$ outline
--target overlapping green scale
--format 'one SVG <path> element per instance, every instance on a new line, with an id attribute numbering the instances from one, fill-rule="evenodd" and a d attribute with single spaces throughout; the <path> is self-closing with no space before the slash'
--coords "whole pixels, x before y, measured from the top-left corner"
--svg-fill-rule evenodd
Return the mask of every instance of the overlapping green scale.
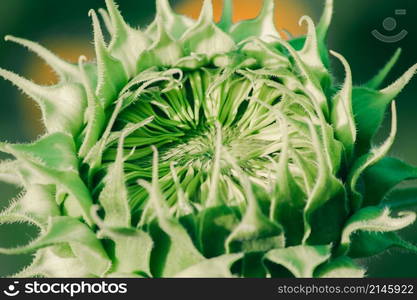
<path id="1" fill-rule="evenodd" d="M 342 55 L 328 50 L 325 45 L 327 32 L 331 21 L 333 1 L 327 0 L 322 17 L 317 27 L 307 15 L 300 20 L 300 26 L 307 26 L 307 36 L 285 41 L 274 25 L 274 0 L 268 0 L 257 18 L 233 24 L 231 0 L 225 0 L 223 17 L 219 23 L 214 22 L 211 1 L 205 0 L 199 20 L 192 20 L 173 12 L 167 0 L 156 0 L 157 16 L 143 32 L 126 24 L 113 0 L 106 0 L 107 9 L 99 11 L 112 40 L 105 41 L 97 12 L 90 10 L 97 61 L 89 62 L 81 56 L 77 65 L 67 63 L 36 43 L 10 36 L 5 37 L 30 49 L 47 62 L 59 75 L 59 84 L 52 86 L 40 86 L 9 71 L 0 69 L 0 74 L 34 99 L 41 106 L 46 133 L 31 144 L 0 143 L 0 150 L 12 154 L 16 159 L 0 163 L 0 179 L 21 186 L 25 191 L 0 216 L 0 223 L 24 222 L 39 228 L 39 237 L 28 244 L 17 248 L 0 248 L 0 254 L 36 253 L 33 263 L 15 276 L 88 277 L 281 277 L 283 268 L 296 277 L 361 277 L 366 273 L 353 259 L 374 255 L 392 247 L 400 247 L 416 252 L 415 246 L 403 240 L 394 232 L 414 222 L 416 213 L 405 211 L 392 216 L 389 206 L 397 204 L 383 202 L 387 193 L 403 180 L 416 178 L 417 170 L 404 162 L 386 156 L 395 138 L 397 121 L 394 99 L 415 73 L 417 65 L 413 66 L 398 80 L 384 89 L 377 90 L 399 56 L 398 51 L 377 76 L 364 86 L 354 86 L 349 64 Z M 374 145 L 372 139 L 390 105 L 392 122 L 390 135 L 382 145 Z M 337 88 L 329 70 L 329 53 L 340 61 L 347 73 L 342 88 Z"/>

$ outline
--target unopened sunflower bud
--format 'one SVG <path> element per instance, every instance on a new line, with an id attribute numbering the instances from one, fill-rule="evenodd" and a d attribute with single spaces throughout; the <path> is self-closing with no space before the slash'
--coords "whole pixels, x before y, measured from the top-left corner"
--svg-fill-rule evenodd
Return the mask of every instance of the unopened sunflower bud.
<path id="1" fill-rule="evenodd" d="M 195 21 L 174 13 L 166 0 L 157 0 L 157 14 L 153 23 L 143 32 L 127 25 L 112 0 L 106 0 L 107 11 L 100 11 L 111 37 L 109 45 L 105 42 L 97 13 L 90 11 L 93 25 L 96 62 L 88 62 L 82 56 L 77 66 L 63 61 L 36 43 L 10 36 L 6 39 L 25 46 L 43 58 L 60 76 L 60 82 L 53 86 L 39 86 L 11 72 L 1 69 L 0 74 L 34 99 L 42 109 L 46 133 L 32 144 L 0 144 L 0 150 L 14 155 L 16 160 L 3 162 L 0 166 L 0 178 L 23 187 L 26 193 L 0 214 L 0 223 L 25 222 L 40 227 L 39 237 L 27 245 L 16 248 L 0 248 L 0 253 L 15 254 L 37 251 L 33 264 L 15 276 L 84 277 L 269 277 L 280 276 L 283 267 L 296 277 L 361 277 L 366 272 L 352 259 L 373 255 L 396 245 L 416 252 L 416 247 L 400 239 L 394 232 L 414 222 L 414 212 L 401 212 L 394 218 L 383 204 L 385 194 L 403 179 L 417 178 L 417 170 L 396 159 L 386 157 L 396 134 L 396 112 L 394 99 L 415 73 L 417 66 L 413 66 L 396 82 L 384 89 L 378 88 L 398 56 L 398 52 L 382 72 L 365 86 L 353 87 L 350 66 L 341 54 L 329 51 L 344 67 L 346 74 L 341 90 L 335 87 L 329 68 L 329 52 L 324 45 L 334 3 L 327 0 L 322 19 L 317 27 L 309 17 L 302 17 L 300 25 L 307 25 L 307 36 L 287 41 L 274 29 L 273 0 L 267 0 L 258 18 L 232 24 L 231 0 L 226 1 L 223 17 L 219 23 L 214 23 L 211 1 L 205 0 L 199 20 Z M 391 132 L 381 147 L 373 145 L 372 140 L 390 106 L 392 119 Z"/>

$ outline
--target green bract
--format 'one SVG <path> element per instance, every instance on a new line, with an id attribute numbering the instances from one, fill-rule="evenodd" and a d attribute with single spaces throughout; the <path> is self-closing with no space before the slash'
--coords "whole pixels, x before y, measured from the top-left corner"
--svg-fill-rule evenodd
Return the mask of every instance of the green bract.
<path id="1" fill-rule="evenodd" d="M 362 277 L 366 271 L 352 259 L 374 255 L 394 246 L 416 251 L 416 247 L 402 240 L 394 232 L 414 222 L 414 212 L 401 212 L 393 216 L 383 197 L 402 180 L 417 178 L 417 169 L 397 159 L 386 157 L 396 134 L 396 112 L 394 99 L 415 73 L 417 64 L 393 84 L 383 89 L 378 89 L 398 57 L 399 51 L 378 75 L 365 86 L 353 87 L 350 66 L 339 53 L 330 52 L 345 68 L 346 78 L 340 91 L 333 84 L 325 41 L 332 14 L 333 1 L 327 0 L 323 16 L 317 28 L 309 17 L 302 17 L 300 24 L 308 27 L 307 37 L 285 41 L 273 25 L 273 0 L 267 0 L 258 18 L 233 24 L 231 2 L 226 0 L 223 18 L 217 24 L 213 22 L 211 1 L 205 1 L 200 17 L 197 22 L 173 13 L 167 0 L 158 0 L 156 20 L 144 31 L 133 29 L 125 23 L 112 0 L 106 0 L 107 11 L 100 11 L 111 37 L 109 45 L 104 41 L 99 19 L 94 11 L 89 12 L 93 22 L 96 62 L 88 62 L 82 56 L 77 65 L 67 63 L 35 43 L 10 36 L 5 38 L 29 48 L 46 61 L 60 75 L 60 82 L 53 86 L 39 86 L 6 70 L 0 70 L 0 75 L 13 83 L 36 101 L 42 110 L 46 134 L 31 144 L 0 143 L 0 150 L 11 154 L 17 159 L 0 164 L 0 176 L 3 180 L 21 186 L 26 192 L 0 214 L 0 223 L 25 222 L 39 227 L 39 237 L 26 245 L 14 249 L 0 248 L 0 253 L 15 254 L 36 251 L 33 264 L 15 276 L 185 277 L 271 277 L 279 276 L 314 277 Z M 391 107 L 392 122 L 390 135 L 382 145 L 373 145 L 372 140 L 388 107 Z"/>

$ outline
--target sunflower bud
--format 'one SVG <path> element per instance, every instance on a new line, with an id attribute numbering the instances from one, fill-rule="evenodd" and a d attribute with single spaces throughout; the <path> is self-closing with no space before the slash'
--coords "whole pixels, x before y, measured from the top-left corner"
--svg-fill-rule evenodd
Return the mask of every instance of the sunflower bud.
<path id="1" fill-rule="evenodd" d="M 39 86 L 11 72 L 0 69 L 0 74 L 34 99 L 41 108 L 46 131 L 42 137 L 30 144 L 0 143 L 0 150 L 13 155 L 17 159 L 0 164 L 0 178 L 23 187 L 26 192 L 0 214 L 0 223 L 23 222 L 39 227 L 39 236 L 27 245 L 15 248 L 0 248 L 0 254 L 16 254 L 37 251 L 32 264 L 15 276 L 78 277 L 274 277 L 284 276 L 307 277 L 362 277 L 366 271 L 355 263 L 354 258 L 373 256 L 395 245 L 416 252 L 415 246 L 402 240 L 394 232 L 414 222 L 416 213 L 405 211 L 393 216 L 383 197 L 399 182 L 417 177 L 416 169 L 397 159 L 386 156 L 395 138 L 397 117 L 394 99 L 415 73 L 417 64 L 390 86 L 379 90 L 384 77 L 398 58 L 398 51 L 379 74 L 365 86 L 353 86 L 350 66 L 343 56 L 325 48 L 326 35 L 331 19 L 333 3 L 327 0 L 322 18 L 317 27 L 308 16 L 302 17 L 299 25 L 308 27 L 306 37 L 285 40 L 274 27 L 274 0 L 266 0 L 258 18 L 233 24 L 231 1 L 226 0 L 223 16 L 219 24 L 214 22 L 211 1 L 205 0 L 199 20 L 192 20 L 174 13 L 166 0 L 157 0 L 157 16 L 144 32 L 126 25 L 113 0 L 106 0 L 107 11 L 100 11 L 112 40 L 107 45 L 96 11 L 89 11 L 93 26 L 96 62 L 88 62 L 81 56 L 77 65 L 67 63 L 36 43 L 10 36 L 6 38 L 25 46 L 43 58 L 60 75 L 60 82 L 53 86 Z M 391 107 L 391 131 L 383 145 L 373 145 L 372 141 L 388 107 Z M 329 53 L 343 65 L 346 75 L 341 89 L 335 86 L 329 68 Z"/>

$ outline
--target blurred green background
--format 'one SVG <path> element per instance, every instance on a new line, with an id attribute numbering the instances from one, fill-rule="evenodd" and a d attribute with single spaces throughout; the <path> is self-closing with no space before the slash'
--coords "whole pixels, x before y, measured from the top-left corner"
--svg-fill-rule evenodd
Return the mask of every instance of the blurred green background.
<path id="1" fill-rule="evenodd" d="M 400 76 L 408 67 L 417 62 L 417 27 L 415 22 L 417 13 L 417 1 L 402 0 L 392 1 L 368 0 L 335 0 L 335 11 L 333 24 L 330 31 L 329 48 L 343 54 L 351 64 L 355 84 L 361 84 L 370 79 L 384 64 L 399 46 L 403 51 L 402 57 L 388 79 L 387 84 Z M 87 13 L 90 8 L 97 9 L 104 6 L 104 0 L 80 0 L 66 1 L 44 0 L 0 0 L 0 37 L 10 34 L 39 42 L 66 59 L 75 61 L 80 54 L 93 58 L 91 25 Z M 42 131 L 39 113 L 34 103 L 7 82 L 0 80 L 0 141 L 21 142 L 34 140 Z M 399 119 L 397 140 L 390 154 L 417 165 L 417 78 L 411 82 L 397 100 Z M 52 84 L 55 80 L 52 72 L 34 55 L 17 45 L 0 40 L 0 66 L 26 76 L 41 84 Z M 417 277 L 417 256 L 394 249 L 385 254 L 362 261 L 368 267 L 368 275 L 372 277 Z M 279 28 L 287 29 L 297 35 L 303 32 L 303 28 L 298 27 L 298 18 L 305 14 L 311 15 L 314 20 L 318 20 L 325 0 L 277 0 L 277 23 Z M 119 4 L 124 16 L 131 25 L 143 27 L 151 21 L 155 13 L 155 0 L 118 0 Z M 24 225 L 1 225 L 0 230 L 0 247 L 7 247 L 19 245 L 35 237 L 37 231 Z M 12 274 L 20 269 L 32 259 L 27 255 L 7 256 L 0 256 L 0 276 Z M 254 17 L 261 6 L 261 0 L 235 0 L 236 12 L 235 19 Z M 196 18 L 202 0 L 178 0 L 171 2 L 178 10 Z M 11 186 L 0 183 L 0 210 L 4 208 L 20 191 Z M 392 36 L 404 30 L 408 32 L 407 36 L 394 43 L 385 43 L 375 38 L 371 33 L 375 29 L 387 36 Z M 400 233 L 405 237 L 417 243 L 417 224 Z M 333 60 L 334 74 L 339 81 L 343 80 L 344 73 L 339 63 Z M 219 14 L 221 7 L 221 0 L 214 0 L 215 12 Z M 406 15 L 395 15 L 397 9 L 405 9 Z M 388 125 L 381 129 L 380 139 L 384 138 Z M 396 24 L 391 21 L 391 29 L 387 26 L 390 21 L 383 22 L 390 17 L 395 20 Z M 8 157 L 0 153 L 0 160 Z"/>

